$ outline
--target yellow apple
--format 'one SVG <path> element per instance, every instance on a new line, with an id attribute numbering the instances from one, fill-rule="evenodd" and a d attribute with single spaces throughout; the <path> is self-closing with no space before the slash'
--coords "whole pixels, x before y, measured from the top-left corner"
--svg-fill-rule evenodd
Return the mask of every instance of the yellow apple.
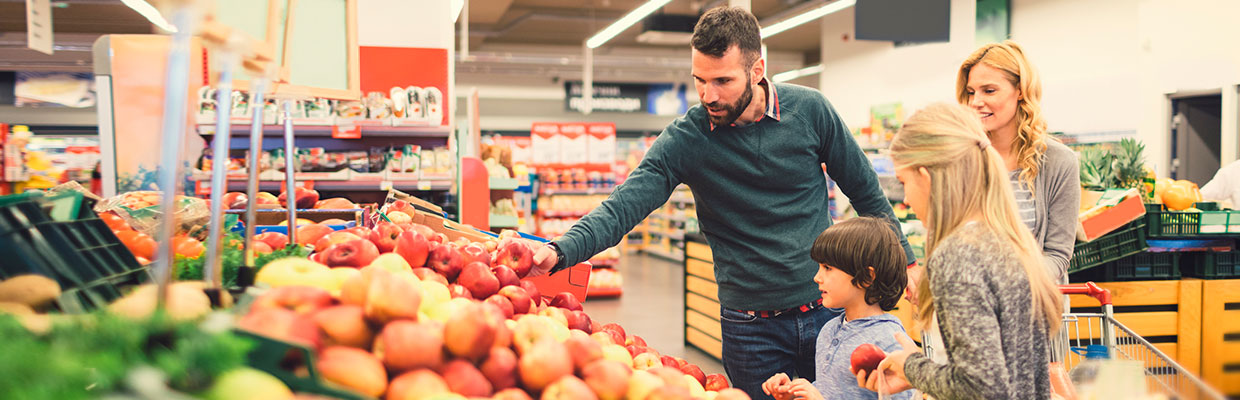
<path id="1" fill-rule="evenodd" d="M 626 366 L 633 367 L 633 359 L 630 353 L 622 346 L 615 344 L 602 345 L 604 359 L 616 361 Z"/>
<path id="2" fill-rule="evenodd" d="M 267 263 L 256 275 L 255 282 L 264 283 L 274 287 L 298 285 L 316 287 L 331 291 L 336 285 L 336 277 L 327 266 L 302 257 L 287 257 Z"/>
<path id="3" fill-rule="evenodd" d="M 412 274 L 412 268 L 405 258 L 395 253 L 387 253 L 381 255 L 373 260 L 367 267 L 375 267 L 384 269 L 394 273 L 408 272 Z"/>
<path id="4" fill-rule="evenodd" d="M 204 398 L 211 400 L 273 400 L 292 399 L 294 396 L 291 390 L 281 381 L 268 373 L 252 368 L 242 367 L 228 371 L 216 378 L 215 382 Z"/>
<path id="5" fill-rule="evenodd" d="M 421 288 L 423 292 L 422 301 L 420 307 L 420 311 L 429 314 L 432 309 L 440 304 L 447 302 L 451 300 L 451 295 L 449 289 L 440 282 L 427 280 L 421 283 Z"/>
<path id="6" fill-rule="evenodd" d="M 358 269 L 350 267 L 337 267 L 335 268 L 331 268 L 330 271 L 335 280 L 332 287 L 327 290 L 335 296 L 338 296 L 340 289 L 346 280 L 361 273 Z"/>

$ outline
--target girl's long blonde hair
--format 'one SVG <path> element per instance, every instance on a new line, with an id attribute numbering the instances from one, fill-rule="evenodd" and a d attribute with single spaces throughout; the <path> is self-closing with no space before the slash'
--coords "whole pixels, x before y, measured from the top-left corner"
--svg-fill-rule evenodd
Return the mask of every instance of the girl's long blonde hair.
<path id="1" fill-rule="evenodd" d="M 979 216 L 983 224 L 1015 247 L 1030 285 L 1035 319 L 1040 314 L 1050 329 L 1047 333 L 1057 331 L 1061 317 L 1062 298 L 1043 265 L 1041 252 L 1032 235 L 1019 217 L 1012 188 L 1001 157 L 991 145 L 975 112 L 959 104 L 935 103 L 913 114 L 894 137 L 891 150 L 896 168 L 925 168 L 931 176 L 927 214 L 923 216 L 928 231 L 926 254 L 933 254 L 940 241 L 949 236 L 970 217 Z M 929 277 L 935 271 L 927 269 L 927 275 L 919 282 L 917 320 L 928 324 L 934 311 L 934 295 L 929 288 Z"/>
<path id="2" fill-rule="evenodd" d="M 1021 171 L 1019 178 L 1033 191 L 1034 181 L 1040 171 L 1040 162 L 1047 149 L 1047 140 L 1055 140 L 1047 135 L 1047 124 L 1042 114 L 1040 100 L 1042 90 L 1039 75 L 1025 55 L 1021 47 L 1011 40 L 1000 43 L 994 43 L 985 45 L 973 52 L 962 64 L 959 70 L 956 84 L 958 101 L 962 104 L 968 104 L 969 98 L 967 87 L 970 72 L 975 65 L 984 64 L 1002 71 L 1008 82 L 1021 92 L 1021 96 L 1017 101 L 1017 132 L 1011 147 Z"/>

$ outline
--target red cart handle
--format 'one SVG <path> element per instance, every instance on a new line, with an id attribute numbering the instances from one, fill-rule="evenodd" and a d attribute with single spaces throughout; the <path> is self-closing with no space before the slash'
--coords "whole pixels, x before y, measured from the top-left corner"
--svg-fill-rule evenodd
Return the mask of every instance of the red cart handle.
<path id="1" fill-rule="evenodd" d="M 1111 294 L 1109 290 L 1100 287 L 1093 282 L 1087 282 L 1082 284 L 1059 285 L 1061 292 L 1067 295 L 1087 295 L 1095 298 L 1103 305 L 1108 305 L 1112 304 Z"/>

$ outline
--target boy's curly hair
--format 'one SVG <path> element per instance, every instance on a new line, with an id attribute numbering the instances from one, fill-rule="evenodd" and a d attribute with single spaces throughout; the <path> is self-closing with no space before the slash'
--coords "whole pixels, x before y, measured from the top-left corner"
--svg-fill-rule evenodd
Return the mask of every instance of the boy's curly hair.
<path id="1" fill-rule="evenodd" d="M 865 299 L 867 304 L 878 304 L 883 311 L 891 311 L 899 300 L 907 284 L 906 264 L 908 259 L 890 220 L 884 218 L 866 217 L 856 217 L 835 224 L 822 232 L 816 239 L 811 250 L 811 257 L 817 262 L 839 269 L 853 277 L 852 284 L 865 290 Z M 874 271 L 873 278 L 868 272 L 867 267 L 873 267 Z"/>

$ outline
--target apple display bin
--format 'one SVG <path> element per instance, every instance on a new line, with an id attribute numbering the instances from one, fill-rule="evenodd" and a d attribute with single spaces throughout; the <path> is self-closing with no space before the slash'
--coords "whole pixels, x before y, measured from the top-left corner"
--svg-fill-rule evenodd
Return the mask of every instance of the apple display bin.
<path id="1" fill-rule="evenodd" d="M 348 400 L 364 400 L 372 398 L 343 388 L 330 386 L 321 377 L 316 366 L 316 357 L 315 352 L 303 345 L 279 340 L 236 328 L 233 333 L 252 341 L 254 346 L 246 357 L 249 366 L 275 376 L 295 392 L 313 394 Z M 300 375 L 295 371 L 304 367 L 305 373 Z"/>
<path id="2" fill-rule="evenodd" d="M 104 307 L 123 294 L 121 288 L 151 281 L 149 269 L 139 264 L 136 258 L 103 221 L 89 209 L 89 200 L 82 203 L 82 211 L 75 213 L 82 218 L 56 221 L 43 208 L 51 202 L 57 202 L 55 198 L 42 199 L 33 197 L 20 199 L 9 197 L 11 201 L 0 207 L 0 249 L 5 249 L 0 259 L 0 280 L 23 274 L 37 274 L 51 278 L 60 285 L 62 293 L 56 302 L 61 311 L 67 313 L 81 313 Z"/>

